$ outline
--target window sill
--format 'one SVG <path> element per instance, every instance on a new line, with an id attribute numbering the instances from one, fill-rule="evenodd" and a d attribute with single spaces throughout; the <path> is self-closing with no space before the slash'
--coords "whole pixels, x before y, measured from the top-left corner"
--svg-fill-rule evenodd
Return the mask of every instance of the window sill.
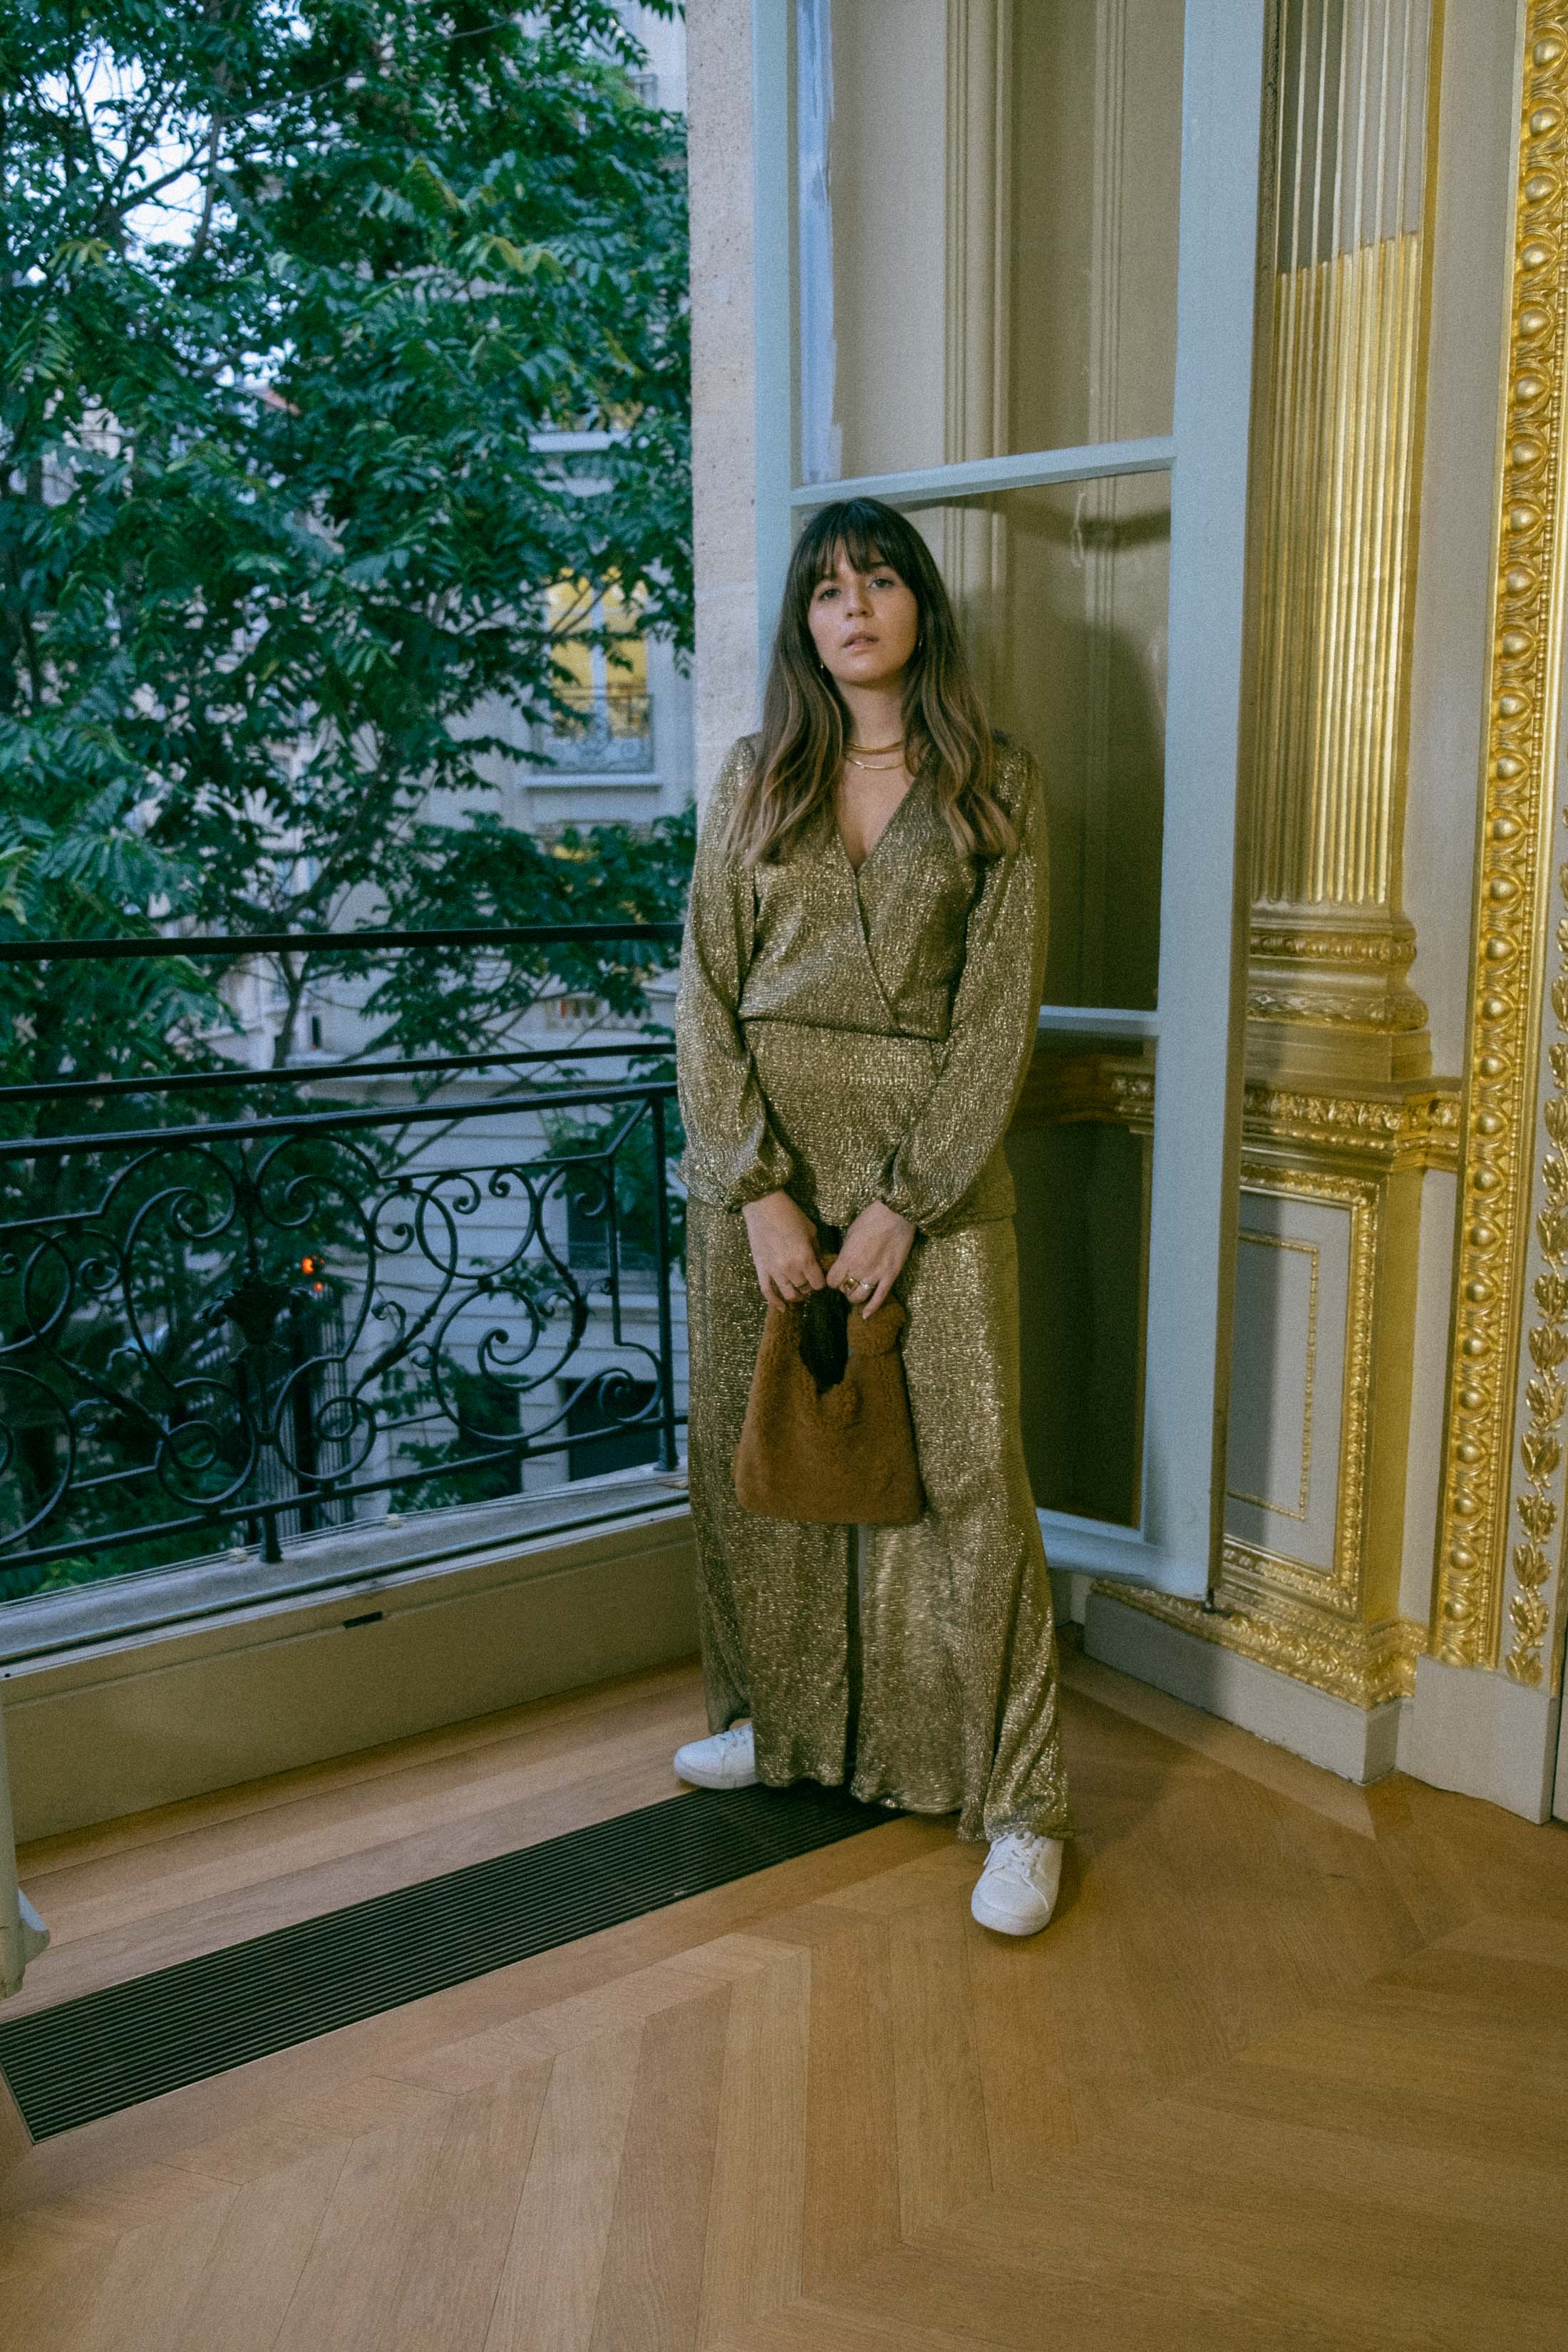
<path id="1" fill-rule="evenodd" d="M 118 1623 L 68 1624 L 58 1612 L 79 1592 L 11 1606 L 30 1611 L 32 1652 L 0 1669 L 17 1836 L 30 1842 L 394 1742 L 694 1654 L 698 1643 L 692 1536 L 683 1485 L 640 1470 L 580 1483 L 581 1514 L 565 1518 L 562 1491 L 445 1517 L 440 1551 L 433 1555 L 429 1525 L 383 1530 L 379 1555 L 357 1565 L 317 1552 L 318 1578 L 297 1577 L 289 1590 L 238 1590 L 234 1562 L 208 1562 L 139 1580 L 139 1616 L 127 1608 Z M 287 1555 L 282 1574 L 299 1567 L 303 1545 Z"/>
<path id="2" fill-rule="evenodd" d="M 37 1664 L 204 1626 L 289 1603 L 355 1597 L 380 1586 L 429 1574 L 637 1515 L 682 1508 L 686 1500 L 686 1475 L 637 1467 L 466 1508 L 434 1510 L 331 1529 L 285 1542 L 281 1563 L 266 1564 L 257 1553 L 208 1555 L 175 1568 L 145 1570 L 0 1604 L 0 1681 Z"/>

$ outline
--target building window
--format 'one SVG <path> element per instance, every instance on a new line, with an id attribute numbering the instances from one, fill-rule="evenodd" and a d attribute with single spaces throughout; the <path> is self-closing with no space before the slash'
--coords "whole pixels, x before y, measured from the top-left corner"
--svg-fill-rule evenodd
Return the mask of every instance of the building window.
<path id="1" fill-rule="evenodd" d="M 542 723 L 533 730 L 533 746 L 553 770 L 573 774 L 647 774 L 655 768 L 652 703 L 647 682 L 647 648 L 637 601 L 613 586 L 596 595 L 587 583 L 562 580 L 548 590 L 546 603 L 564 713 L 555 723 Z"/>

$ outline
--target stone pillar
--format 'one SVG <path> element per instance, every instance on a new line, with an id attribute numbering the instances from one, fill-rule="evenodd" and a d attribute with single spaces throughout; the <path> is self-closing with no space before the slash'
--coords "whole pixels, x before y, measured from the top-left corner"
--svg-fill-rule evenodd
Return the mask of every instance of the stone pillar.
<path id="1" fill-rule="evenodd" d="M 697 792 L 703 803 L 730 742 L 758 723 L 755 503 L 755 403 L 750 0 L 687 0 L 687 36 L 691 233 L 692 436 L 696 601 L 695 728 Z"/>

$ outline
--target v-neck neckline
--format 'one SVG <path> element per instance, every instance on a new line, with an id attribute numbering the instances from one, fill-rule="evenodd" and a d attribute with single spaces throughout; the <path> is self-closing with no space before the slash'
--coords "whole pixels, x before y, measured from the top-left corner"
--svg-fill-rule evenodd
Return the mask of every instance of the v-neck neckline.
<path id="1" fill-rule="evenodd" d="M 845 865 L 857 887 L 866 867 L 875 856 L 919 786 L 926 770 L 927 761 L 922 759 L 900 800 L 858 866 L 851 858 L 839 824 L 837 807 L 830 803 L 829 814 L 832 829 Z"/>

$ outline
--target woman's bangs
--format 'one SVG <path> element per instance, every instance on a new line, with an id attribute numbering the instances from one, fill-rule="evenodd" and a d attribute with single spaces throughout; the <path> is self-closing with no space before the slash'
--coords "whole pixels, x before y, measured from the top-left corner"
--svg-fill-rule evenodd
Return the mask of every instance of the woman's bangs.
<path id="1" fill-rule="evenodd" d="M 863 529 L 851 525 L 839 530 L 831 540 L 826 541 L 820 551 L 813 586 L 836 577 L 840 561 L 847 562 L 851 569 L 863 574 L 882 566 L 899 570 L 878 542 Z"/>

